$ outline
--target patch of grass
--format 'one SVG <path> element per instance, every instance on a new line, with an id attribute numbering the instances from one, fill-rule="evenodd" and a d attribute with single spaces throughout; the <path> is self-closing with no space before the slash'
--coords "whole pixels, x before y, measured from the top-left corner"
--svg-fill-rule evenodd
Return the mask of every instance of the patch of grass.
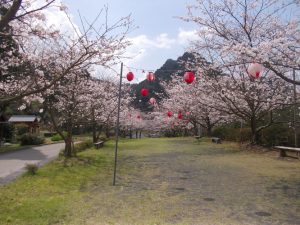
<path id="1" fill-rule="evenodd" d="M 109 140 L 102 149 L 92 149 L 79 153 L 77 158 L 66 160 L 61 158 L 40 169 L 38 174 L 34 176 L 25 175 L 15 182 L 0 188 L 0 224 L 69 224 L 76 225 L 127 224 L 137 225 L 166 224 L 288 224 L 296 224 L 300 219 L 298 212 L 300 204 L 300 177 L 299 173 L 300 165 L 298 161 L 283 161 L 267 154 L 259 154 L 251 152 L 241 151 L 237 144 L 228 142 L 221 144 L 214 144 L 205 138 L 198 141 L 193 138 L 143 138 L 145 139 L 120 140 L 119 157 L 117 172 L 117 185 L 113 188 L 112 181 L 114 142 Z"/>
<path id="2" fill-rule="evenodd" d="M 105 174 L 108 163 L 108 156 L 95 150 L 78 153 L 78 158 L 71 159 L 66 161 L 62 159 L 57 160 L 40 169 L 38 174 L 32 176 L 26 174 L 12 183 L 0 188 L 0 224 L 32 224 L 61 224 L 68 216 L 73 207 L 80 210 L 81 206 L 76 203 L 83 198 L 85 193 L 81 191 L 89 180 L 93 178 L 97 173 L 101 173 Z"/>
<path id="3" fill-rule="evenodd" d="M 24 149 L 25 148 L 31 147 L 29 146 L 25 146 L 27 147 L 23 146 L 22 146 L 19 144 L 12 144 L 8 146 L 1 146 L 0 149 L 0 153 L 11 152 Z"/>

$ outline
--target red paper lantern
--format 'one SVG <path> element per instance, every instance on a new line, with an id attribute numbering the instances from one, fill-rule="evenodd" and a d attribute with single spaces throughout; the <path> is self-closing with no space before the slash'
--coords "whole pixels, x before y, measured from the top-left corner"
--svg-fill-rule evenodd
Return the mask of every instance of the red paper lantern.
<path id="1" fill-rule="evenodd" d="M 259 78 L 263 69 L 263 66 L 261 64 L 257 63 L 252 63 L 248 68 L 248 74 L 252 77 L 256 79 Z"/>
<path id="2" fill-rule="evenodd" d="M 168 117 L 172 117 L 173 115 L 174 114 L 170 111 L 168 111 L 167 114 Z"/>
<path id="3" fill-rule="evenodd" d="M 195 77 L 194 73 L 191 71 L 187 71 L 186 73 L 185 71 L 184 78 L 185 82 L 188 84 L 190 84 L 194 81 Z"/>
<path id="4" fill-rule="evenodd" d="M 141 90 L 141 95 L 145 97 L 148 96 L 149 92 L 148 89 L 144 88 L 142 89 Z"/>
<path id="5" fill-rule="evenodd" d="M 139 115 L 137 115 L 137 119 L 141 119 L 141 116 Z"/>
<path id="6" fill-rule="evenodd" d="M 155 74 L 153 72 L 149 72 L 146 77 L 147 80 L 150 81 L 154 81 L 155 79 Z"/>
<path id="7" fill-rule="evenodd" d="M 178 112 L 178 119 L 183 119 L 183 114 L 180 112 Z"/>
<path id="8" fill-rule="evenodd" d="M 151 99 L 150 97 L 149 103 L 153 105 L 156 104 L 156 99 L 152 97 Z"/>
<path id="9" fill-rule="evenodd" d="M 132 72 L 128 72 L 126 77 L 128 81 L 132 81 L 134 78 L 134 74 Z"/>

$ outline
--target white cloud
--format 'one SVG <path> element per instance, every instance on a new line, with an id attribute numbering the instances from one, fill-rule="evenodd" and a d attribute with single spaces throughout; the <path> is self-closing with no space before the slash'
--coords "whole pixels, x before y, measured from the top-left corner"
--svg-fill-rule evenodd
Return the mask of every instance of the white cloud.
<path id="1" fill-rule="evenodd" d="M 64 34 L 72 36 L 76 35 L 76 31 L 79 35 L 80 34 L 80 30 L 78 26 L 75 24 L 73 15 L 72 14 L 68 12 L 68 16 L 64 11 L 65 7 L 61 0 L 57 0 L 45 9 L 39 12 L 43 13 L 46 19 L 45 24 L 46 22 L 46 26 L 50 27 L 51 26 L 52 28 L 60 30 L 60 32 L 64 33 Z M 45 5 L 46 4 L 44 0 L 38 0 L 32 2 L 30 7 L 31 9 L 35 9 Z"/>
<path id="2" fill-rule="evenodd" d="M 177 36 L 175 38 L 169 37 L 168 33 L 162 33 L 153 38 L 148 37 L 145 33 L 134 37 L 129 38 L 129 40 L 132 44 L 127 50 L 126 56 L 130 58 L 129 60 L 126 60 L 129 65 L 133 65 L 144 60 L 152 52 L 157 51 L 161 51 L 180 47 L 183 49 L 187 47 L 190 42 L 198 39 L 199 37 L 197 34 L 196 30 L 186 30 L 179 28 Z"/>
<path id="3" fill-rule="evenodd" d="M 129 38 L 129 40 L 133 46 L 147 48 L 171 48 L 174 43 L 176 43 L 176 39 L 169 38 L 168 35 L 169 34 L 163 33 L 161 34 L 160 34 L 156 37 L 153 39 L 149 38 L 148 36 L 144 34 L 136 36 L 137 37 Z"/>
<path id="4" fill-rule="evenodd" d="M 197 32 L 196 30 L 185 30 L 181 28 L 180 27 L 177 39 L 179 44 L 184 45 L 188 45 L 191 41 L 195 41 L 195 40 L 199 39 L 199 35 L 198 37 Z"/>

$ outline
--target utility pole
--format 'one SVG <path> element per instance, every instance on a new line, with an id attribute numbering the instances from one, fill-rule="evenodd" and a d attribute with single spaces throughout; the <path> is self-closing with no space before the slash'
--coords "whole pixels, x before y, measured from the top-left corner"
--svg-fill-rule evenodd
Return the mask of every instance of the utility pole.
<path id="1" fill-rule="evenodd" d="M 122 80 L 123 68 L 123 63 L 121 63 L 120 76 L 119 88 L 118 95 L 118 103 L 117 120 L 115 132 L 116 137 L 115 152 L 114 170 L 113 179 L 113 186 L 115 186 L 116 179 L 117 161 L 118 148 L 119 134 L 119 123 L 120 115 L 121 97 Z"/>
<path id="2" fill-rule="evenodd" d="M 293 87 L 294 97 L 293 95 L 294 99 L 293 97 L 294 102 L 293 111 L 293 123 L 294 133 L 294 137 L 295 147 L 298 147 L 298 139 L 296 123 L 297 109 L 297 104 L 296 106 L 297 100 L 296 85 L 294 81 Z M 294 68 L 293 70 L 293 79 L 295 82 L 296 78 L 296 72 Z"/>

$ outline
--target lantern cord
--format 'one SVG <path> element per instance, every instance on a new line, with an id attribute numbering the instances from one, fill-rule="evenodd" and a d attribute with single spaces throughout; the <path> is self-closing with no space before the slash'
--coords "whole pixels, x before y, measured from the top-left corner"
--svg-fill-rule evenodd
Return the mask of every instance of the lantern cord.
<path id="1" fill-rule="evenodd" d="M 156 69 L 157 70 L 149 69 L 151 70 L 139 68 L 127 66 L 126 67 L 130 72 L 130 70 L 143 71 L 141 72 L 145 73 L 145 71 L 152 72 L 154 72 L 158 70 L 160 71 L 167 72 L 184 72 L 187 70 L 176 70 L 174 69 L 170 70 Z"/>

